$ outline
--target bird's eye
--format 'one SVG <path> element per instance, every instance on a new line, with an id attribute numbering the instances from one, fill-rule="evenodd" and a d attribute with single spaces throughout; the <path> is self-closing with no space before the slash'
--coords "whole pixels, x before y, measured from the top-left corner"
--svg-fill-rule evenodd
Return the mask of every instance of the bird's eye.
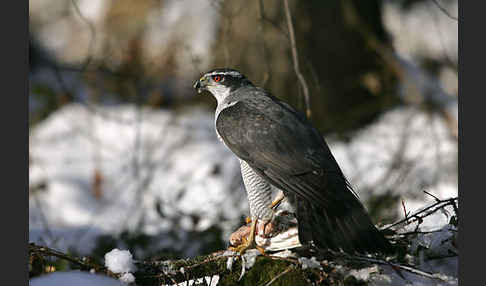
<path id="1" fill-rule="evenodd" d="M 212 78 L 215 82 L 219 82 L 222 81 L 223 77 L 224 76 L 218 75 L 213 75 Z"/>

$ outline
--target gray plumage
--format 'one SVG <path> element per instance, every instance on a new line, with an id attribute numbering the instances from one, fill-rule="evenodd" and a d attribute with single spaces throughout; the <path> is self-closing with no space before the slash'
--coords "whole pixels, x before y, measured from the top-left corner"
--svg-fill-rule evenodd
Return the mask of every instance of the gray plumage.
<path id="1" fill-rule="evenodd" d="M 324 139 L 304 116 L 263 89 L 256 87 L 242 75 L 236 71 L 228 69 L 219 69 L 207 73 L 194 86 L 199 90 L 203 88 L 210 91 L 218 100 L 215 122 L 217 132 L 225 144 L 240 160 L 248 165 L 253 172 L 243 172 L 243 177 L 253 173 L 266 182 L 284 191 L 287 196 L 296 196 L 293 200 L 298 222 L 299 236 L 301 243 L 314 243 L 317 247 L 350 252 L 390 252 L 392 248 L 390 244 L 374 226 L 362 205 L 354 194 Z M 262 202 L 250 200 L 250 208 L 253 214 L 260 217 L 264 211 L 260 208 L 254 209 Z M 250 191 L 263 193 L 258 197 L 265 198 L 266 205 L 269 188 L 259 186 Z M 212 76 L 219 81 L 211 80 Z"/>
<path id="2" fill-rule="evenodd" d="M 271 193 L 272 195 L 270 184 L 266 181 L 259 175 L 248 165 L 246 161 L 240 160 L 241 171 L 244 184 L 247 192 L 250 209 L 250 212 L 252 219 L 260 219 L 266 223 L 272 219 L 273 213 L 272 209 L 269 208 L 272 202 Z"/>

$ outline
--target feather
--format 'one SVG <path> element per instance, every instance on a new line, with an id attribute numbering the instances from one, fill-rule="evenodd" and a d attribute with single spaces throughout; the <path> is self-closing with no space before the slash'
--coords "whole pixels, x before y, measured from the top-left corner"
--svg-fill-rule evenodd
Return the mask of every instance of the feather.
<path id="1" fill-rule="evenodd" d="M 271 184 L 296 196 L 297 205 L 296 209 L 299 226 L 299 238 L 302 243 L 314 242 L 318 247 L 351 252 L 391 252 L 391 245 L 376 228 L 344 176 L 323 137 L 307 120 L 304 116 L 262 89 L 249 85 L 236 90 L 224 100 L 236 103 L 220 111 L 216 121 L 217 131 L 228 148 L 241 159 L 247 162 L 252 169 Z"/>

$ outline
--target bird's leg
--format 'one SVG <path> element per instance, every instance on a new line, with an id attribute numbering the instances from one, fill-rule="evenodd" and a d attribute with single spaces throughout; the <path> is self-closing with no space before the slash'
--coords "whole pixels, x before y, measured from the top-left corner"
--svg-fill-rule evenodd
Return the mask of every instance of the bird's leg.
<path id="1" fill-rule="evenodd" d="M 283 191 L 279 191 L 279 192 L 276 197 L 272 202 L 269 207 L 272 209 L 276 208 L 285 198 Z M 250 216 L 247 216 L 245 219 L 245 221 L 247 224 L 251 222 L 252 220 Z"/>
<path id="2" fill-rule="evenodd" d="M 232 247 L 232 251 L 233 250 L 242 254 L 249 248 L 252 247 L 255 242 L 255 235 L 258 218 L 257 220 L 256 218 L 251 221 L 250 231 L 248 239 L 243 238 L 243 243 L 235 247 Z"/>

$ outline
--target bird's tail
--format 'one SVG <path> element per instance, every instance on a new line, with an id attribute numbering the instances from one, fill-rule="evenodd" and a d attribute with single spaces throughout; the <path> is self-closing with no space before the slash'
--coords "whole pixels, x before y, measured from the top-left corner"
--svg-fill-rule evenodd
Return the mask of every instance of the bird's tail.
<path id="1" fill-rule="evenodd" d="M 380 231 L 375 227 L 363 206 L 348 188 L 346 199 L 335 203 L 331 206 L 324 208 L 317 204 L 307 200 L 297 200 L 297 216 L 299 228 L 299 239 L 303 244 L 313 241 L 316 246 L 323 249 L 329 249 L 337 251 L 342 250 L 349 253 L 357 252 L 360 253 L 373 253 L 378 252 L 386 254 L 393 253 L 393 247 Z"/>

